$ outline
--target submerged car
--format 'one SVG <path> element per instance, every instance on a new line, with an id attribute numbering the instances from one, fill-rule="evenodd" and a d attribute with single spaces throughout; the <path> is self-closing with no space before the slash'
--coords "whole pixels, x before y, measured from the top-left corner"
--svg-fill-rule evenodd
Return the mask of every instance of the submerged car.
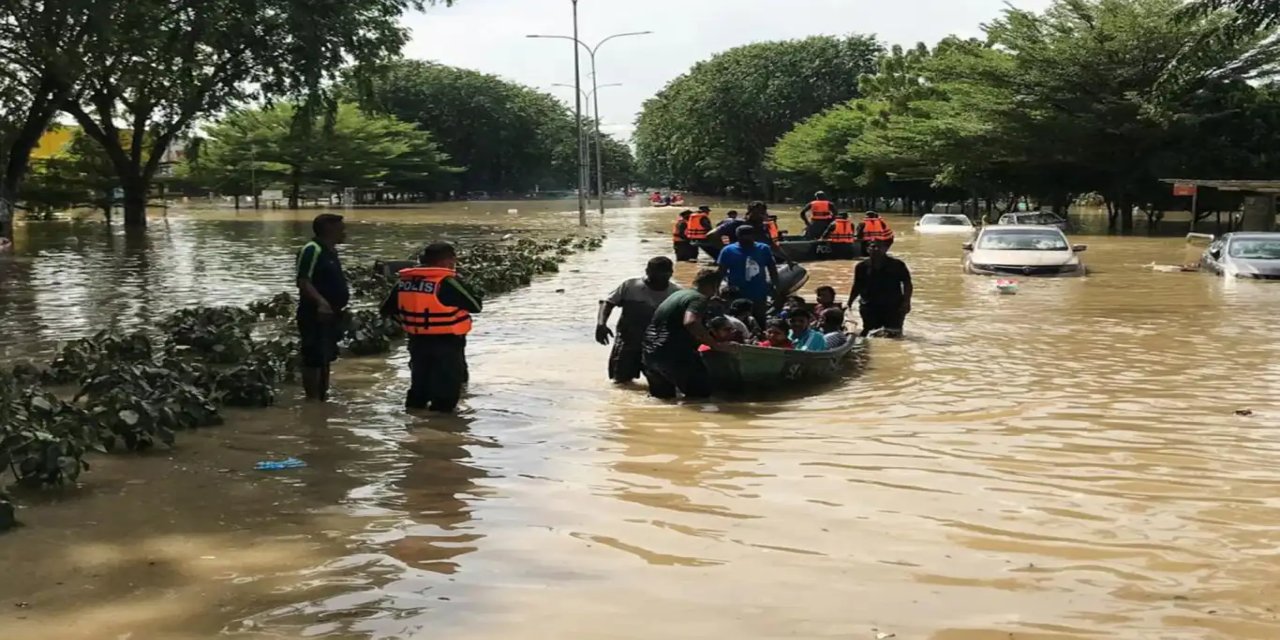
<path id="1" fill-rule="evenodd" d="M 1273 280 L 1280 280 L 1280 232 L 1235 232 L 1226 234 L 1214 240 L 1206 249 L 1201 259 L 1201 268 L 1206 271 L 1221 275 L 1234 277 Z"/>
<path id="2" fill-rule="evenodd" d="M 1081 276 L 1086 274 L 1086 268 L 1078 256 L 1088 248 L 1084 245 L 1071 245 L 1063 231 L 1053 227 L 1025 225 L 984 226 L 973 241 L 963 245 L 964 250 L 963 265 L 967 273 L 987 275 L 1056 276 Z"/>
<path id="3" fill-rule="evenodd" d="M 1029 212 L 1014 212 L 1003 214 L 996 224 L 1003 225 L 1031 225 L 1055 227 L 1063 231 L 1069 230 L 1069 223 L 1067 219 L 1053 213 L 1037 211 Z"/>
<path id="4" fill-rule="evenodd" d="M 927 214 L 915 223 L 915 229 L 917 233 L 930 235 L 935 234 L 973 234 L 973 224 L 967 216 L 960 214 Z"/>

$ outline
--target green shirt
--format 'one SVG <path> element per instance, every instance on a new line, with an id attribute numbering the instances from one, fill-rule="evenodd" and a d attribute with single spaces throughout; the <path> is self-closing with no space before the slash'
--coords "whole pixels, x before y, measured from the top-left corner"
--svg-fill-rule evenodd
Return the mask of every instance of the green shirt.
<path id="1" fill-rule="evenodd" d="M 693 289 L 683 289 L 673 293 L 659 305 L 645 334 L 644 347 L 645 354 L 659 357 L 697 355 L 698 342 L 689 332 L 684 325 L 685 313 L 693 313 L 701 317 L 705 317 L 710 299 Z"/>

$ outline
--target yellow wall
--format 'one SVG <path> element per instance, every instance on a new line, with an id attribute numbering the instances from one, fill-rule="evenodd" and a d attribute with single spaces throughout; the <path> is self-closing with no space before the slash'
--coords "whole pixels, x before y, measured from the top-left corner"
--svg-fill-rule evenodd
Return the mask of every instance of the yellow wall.
<path id="1" fill-rule="evenodd" d="M 79 127 L 72 126 L 57 126 L 43 134 L 32 154 L 32 159 L 47 159 L 57 154 L 70 144 Z"/>

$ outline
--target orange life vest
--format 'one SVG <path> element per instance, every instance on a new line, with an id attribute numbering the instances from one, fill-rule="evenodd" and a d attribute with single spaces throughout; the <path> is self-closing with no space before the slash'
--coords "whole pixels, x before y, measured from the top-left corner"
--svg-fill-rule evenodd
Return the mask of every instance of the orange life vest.
<path id="1" fill-rule="evenodd" d="M 867 218 L 863 220 L 863 229 L 862 240 L 867 241 L 886 241 L 894 238 L 894 233 L 883 219 L 879 218 Z"/>
<path id="2" fill-rule="evenodd" d="M 682 234 L 679 229 L 680 224 L 685 221 L 679 217 L 673 225 L 672 238 L 673 243 L 683 243 L 688 241 Z"/>
<path id="3" fill-rule="evenodd" d="M 817 222 L 828 221 L 833 218 L 831 202 L 827 200 L 816 200 L 809 203 L 811 217 L 811 221 Z"/>
<path id="4" fill-rule="evenodd" d="M 398 311 L 404 331 L 411 336 L 446 335 L 466 336 L 472 328 L 471 314 L 465 309 L 445 305 L 436 297 L 443 279 L 456 275 L 454 270 L 435 267 L 415 267 L 400 271 L 397 286 Z"/>
<path id="5" fill-rule="evenodd" d="M 845 218 L 836 218 L 832 225 L 832 230 L 829 236 L 829 242 L 839 244 L 853 244 L 855 237 L 855 232 L 854 227 L 851 221 Z"/>
<path id="6" fill-rule="evenodd" d="M 686 238 L 691 241 L 696 241 L 705 240 L 709 232 L 710 222 L 708 214 L 700 212 L 695 212 L 690 216 L 686 230 Z"/>
<path id="7" fill-rule="evenodd" d="M 769 220 L 765 222 L 765 230 L 771 240 L 777 241 L 780 237 L 780 232 L 777 224 L 775 220 Z"/>

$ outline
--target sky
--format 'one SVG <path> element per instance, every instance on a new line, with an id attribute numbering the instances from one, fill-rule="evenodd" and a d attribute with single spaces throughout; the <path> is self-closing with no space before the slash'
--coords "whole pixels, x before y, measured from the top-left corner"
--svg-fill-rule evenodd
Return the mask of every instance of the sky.
<path id="1" fill-rule="evenodd" d="M 596 56 L 600 84 L 622 83 L 599 91 L 603 130 L 628 139 L 643 102 L 697 62 L 730 48 L 755 42 L 820 35 L 871 34 L 884 43 L 910 46 L 922 41 L 931 45 L 947 35 L 981 36 L 981 24 L 999 16 L 1007 0 L 579 0 L 580 39 L 591 44 L 617 32 L 652 31 L 651 35 L 621 38 L 606 43 Z M 528 34 L 571 35 L 572 29 L 571 0 L 457 0 L 454 7 L 433 7 L 404 18 L 413 35 L 404 55 L 487 72 L 556 95 L 572 105 L 574 89 L 554 87 L 556 83 L 573 84 L 573 44 L 566 40 L 527 39 Z M 1051 0 L 1013 0 L 1010 4 L 1029 10 L 1043 10 Z M 584 86 L 590 89 L 590 62 L 584 54 L 582 76 Z"/>

